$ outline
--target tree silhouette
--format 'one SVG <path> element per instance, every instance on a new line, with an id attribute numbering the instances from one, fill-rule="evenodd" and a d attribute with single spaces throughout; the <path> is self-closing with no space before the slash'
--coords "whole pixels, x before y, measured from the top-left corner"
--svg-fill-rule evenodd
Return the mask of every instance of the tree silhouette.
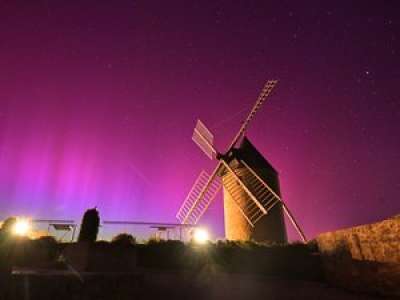
<path id="1" fill-rule="evenodd" d="M 86 241 L 89 242 L 94 242 L 96 241 L 99 229 L 100 220 L 99 213 L 96 207 L 92 209 L 88 209 L 85 213 L 82 220 L 80 231 L 78 239 L 78 242 Z"/>

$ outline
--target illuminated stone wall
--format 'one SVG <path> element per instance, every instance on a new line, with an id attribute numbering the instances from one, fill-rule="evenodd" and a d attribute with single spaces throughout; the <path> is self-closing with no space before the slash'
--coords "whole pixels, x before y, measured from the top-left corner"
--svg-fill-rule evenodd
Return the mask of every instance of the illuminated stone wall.
<path id="1" fill-rule="evenodd" d="M 327 278 L 331 282 L 338 285 L 355 290 L 360 291 L 372 292 L 384 295 L 400 295 L 400 215 L 377 223 L 359 226 L 352 228 L 325 233 L 317 237 L 318 246 L 324 258 L 324 266 Z"/>

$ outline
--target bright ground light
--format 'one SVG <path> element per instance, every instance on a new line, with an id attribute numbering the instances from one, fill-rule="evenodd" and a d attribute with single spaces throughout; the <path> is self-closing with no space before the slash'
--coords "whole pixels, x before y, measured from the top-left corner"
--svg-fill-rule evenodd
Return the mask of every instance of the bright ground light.
<path id="1" fill-rule="evenodd" d="M 195 242 L 200 244 L 204 244 L 205 243 L 209 240 L 209 234 L 206 229 L 198 228 L 194 230 L 193 237 Z"/>
<path id="2" fill-rule="evenodd" d="M 29 221 L 25 219 L 18 219 L 15 225 L 14 230 L 14 234 L 21 236 L 26 236 L 29 232 L 31 227 Z"/>

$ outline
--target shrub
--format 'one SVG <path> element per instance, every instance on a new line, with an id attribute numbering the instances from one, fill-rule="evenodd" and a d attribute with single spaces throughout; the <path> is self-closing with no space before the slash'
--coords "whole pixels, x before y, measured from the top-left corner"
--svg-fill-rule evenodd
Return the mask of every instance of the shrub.
<path id="1" fill-rule="evenodd" d="M 34 245 L 34 246 L 41 249 L 45 251 L 48 259 L 51 260 L 56 260 L 59 254 L 60 250 L 60 248 L 57 241 L 54 237 L 50 236 L 44 236 L 32 241 Z"/>
<path id="2" fill-rule="evenodd" d="M 12 231 L 15 224 L 17 220 L 15 217 L 8 217 L 3 223 L 0 229 L 0 241 L 7 239 L 12 235 Z"/>
<path id="3" fill-rule="evenodd" d="M 312 239 L 314 240 L 307 241 L 309 242 L 306 244 L 311 252 L 315 252 L 315 253 L 319 252 L 319 250 L 318 243 L 316 239 Z"/>
<path id="4" fill-rule="evenodd" d="M 145 267 L 168 269 L 182 269 L 187 261 L 185 259 L 185 253 L 188 248 L 185 244 L 179 241 L 169 240 L 158 240 L 150 239 L 147 243 L 143 245 L 139 245 L 138 250 L 138 262 L 140 266 Z"/>
<path id="5" fill-rule="evenodd" d="M 136 244 L 136 238 L 134 237 L 130 234 L 124 233 L 120 233 L 122 234 L 119 234 L 112 239 L 112 243 L 121 246 L 131 246 Z"/>
<path id="6" fill-rule="evenodd" d="M 94 242 L 96 241 L 99 229 L 100 220 L 99 213 L 96 208 L 94 208 L 86 211 L 83 217 L 82 221 L 79 235 L 78 240 L 78 242 L 84 242 L 82 241 L 90 242 Z"/>

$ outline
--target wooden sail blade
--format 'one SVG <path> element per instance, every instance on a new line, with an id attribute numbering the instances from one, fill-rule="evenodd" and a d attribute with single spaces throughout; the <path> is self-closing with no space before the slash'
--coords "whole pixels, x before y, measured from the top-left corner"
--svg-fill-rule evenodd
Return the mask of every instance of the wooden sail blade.
<path id="1" fill-rule="evenodd" d="M 181 206 L 176 216 L 179 221 L 183 224 L 191 224 L 195 225 L 206 211 L 216 196 L 221 187 L 221 183 L 219 177 L 218 179 L 217 174 L 220 168 L 220 162 L 210 176 L 203 170 L 192 187 L 188 195 Z"/>

